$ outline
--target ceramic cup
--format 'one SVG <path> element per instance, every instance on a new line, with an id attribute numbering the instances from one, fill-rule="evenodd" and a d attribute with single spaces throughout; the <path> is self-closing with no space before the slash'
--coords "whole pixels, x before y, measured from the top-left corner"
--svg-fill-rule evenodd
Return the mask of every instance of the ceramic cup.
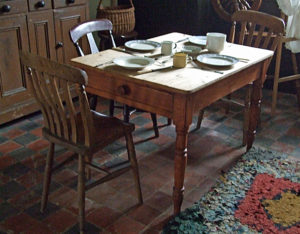
<path id="1" fill-rule="evenodd" d="M 166 55 L 171 55 L 174 53 L 174 49 L 176 48 L 177 44 L 171 41 L 163 41 L 161 44 L 161 54 Z"/>
<path id="2" fill-rule="evenodd" d="M 207 48 L 209 52 L 220 53 L 224 48 L 226 41 L 226 34 L 214 32 L 211 32 L 206 34 L 207 38 L 206 44 L 206 48 Z"/>
<path id="3" fill-rule="evenodd" d="M 173 66 L 177 68 L 182 68 L 186 66 L 187 62 L 187 54 L 181 52 L 179 53 L 175 53 L 173 57 Z"/>

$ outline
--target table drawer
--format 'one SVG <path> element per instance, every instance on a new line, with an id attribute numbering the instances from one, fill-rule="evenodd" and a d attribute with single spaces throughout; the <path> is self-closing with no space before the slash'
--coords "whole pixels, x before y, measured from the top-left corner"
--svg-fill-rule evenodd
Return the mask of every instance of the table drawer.
<path id="1" fill-rule="evenodd" d="M 51 0 L 30 0 L 28 1 L 29 7 L 29 11 L 38 11 L 50 9 L 52 8 L 51 4 Z"/>
<path id="2" fill-rule="evenodd" d="M 25 0 L 15 0 L 13 1 L 0 1 L 0 16 L 4 15 L 8 15 L 13 14 L 27 12 L 27 1 Z"/>
<path id="3" fill-rule="evenodd" d="M 89 77 L 89 85 L 87 86 L 96 87 L 96 89 L 101 92 L 109 93 L 111 98 L 115 98 L 119 100 L 124 99 L 130 106 L 130 103 L 137 103 L 143 106 L 148 106 L 151 111 L 155 112 L 156 108 L 164 111 L 171 112 L 173 108 L 173 94 L 163 91 L 162 91 L 138 84 L 132 83 L 125 80 L 117 80 L 113 78 L 100 78 L 99 76 L 95 79 L 90 79 L 93 77 Z"/>
<path id="4" fill-rule="evenodd" d="M 85 4 L 86 2 L 86 0 L 54 0 L 54 8 L 59 8 L 71 6 Z"/>

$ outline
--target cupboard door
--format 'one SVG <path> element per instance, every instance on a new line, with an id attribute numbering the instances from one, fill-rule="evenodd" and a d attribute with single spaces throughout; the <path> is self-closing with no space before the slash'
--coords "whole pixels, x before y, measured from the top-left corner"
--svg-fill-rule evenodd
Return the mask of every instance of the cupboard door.
<path id="1" fill-rule="evenodd" d="M 13 119 L 21 116 L 25 113 L 29 113 L 20 103 L 25 100 L 30 98 L 30 94 L 26 89 L 25 73 L 23 68 L 21 66 L 19 56 L 19 50 L 29 51 L 27 26 L 26 21 L 26 15 L 20 14 L 9 17 L 1 17 L 0 22 L 0 93 L 0 124 L 5 122 L 8 119 Z"/>
<path id="2" fill-rule="evenodd" d="M 74 45 L 71 41 L 69 34 L 69 30 L 74 26 L 83 21 L 86 20 L 86 6 L 79 6 L 75 7 L 71 7 L 59 9 L 55 9 L 54 12 L 55 29 L 56 35 L 56 48 L 57 60 L 62 63 L 70 63 L 70 59 L 78 56 L 77 52 Z M 86 42 L 84 44 L 85 51 L 87 47 Z"/>
<path id="3" fill-rule="evenodd" d="M 28 15 L 28 26 L 30 46 L 30 51 L 35 54 L 54 60 L 56 60 L 55 46 L 54 25 L 53 18 L 53 14 L 51 10 L 47 11 L 43 11 L 30 13 Z"/>

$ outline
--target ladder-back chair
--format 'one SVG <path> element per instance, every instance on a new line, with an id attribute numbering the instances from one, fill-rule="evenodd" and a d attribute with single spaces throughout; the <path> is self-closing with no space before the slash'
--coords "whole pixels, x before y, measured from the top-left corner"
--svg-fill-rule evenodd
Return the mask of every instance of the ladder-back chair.
<path id="1" fill-rule="evenodd" d="M 300 108 L 300 74 L 298 68 L 296 56 L 296 54 L 290 51 L 291 55 L 292 65 L 294 75 L 284 76 L 285 77 L 280 77 L 280 70 L 282 54 L 282 46 L 286 43 L 299 40 L 299 39 L 292 37 L 287 37 L 284 33 L 284 35 L 281 39 L 280 43 L 278 45 L 276 56 L 275 65 L 274 78 L 273 89 L 272 98 L 272 102 L 271 115 L 275 115 L 277 102 L 278 86 L 281 83 L 291 81 L 295 81 L 299 108 Z M 286 23 L 288 17 L 282 11 L 281 13 L 281 17 Z"/>
<path id="2" fill-rule="evenodd" d="M 107 19 L 96 19 L 94 20 L 86 21 L 79 24 L 70 29 L 70 37 L 78 52 L 79 56 L 84 56 L 84 52 L 83 52 L 79 42 L 82 37 L 86 36 L 90 45 L 90 49 L 91 53 L 98 53 L 99 51 L 92 34 L 94 32 L 103 32 L 108 33 L 110 39 L 113 47 L 117 47 L 116 46 L 112 32 L 113 24 Z M 126 105 L 122 105 L 124 122 L 129 122 L 130 115 L 136 110 Z M 153 124 L 153 127 L 156 138 L 159 136 L 159 132 L 157 124 L 157 117 L 155 113 L 150 113 Z M 114 101 L 110 99 L 109 110 L 110 116 L 114 116 L 114 109 L 115 107 L 119 108 L 121 106 L 116 106 Z M 97 102 L 97 97 L 93 96 L 92 100 L 91 108 L 95 110 Z"/>
<path id="3" fill-rule="evenodd" d="M 134 124 L 126 123 L 116 118 L 103 115 L 90 109 L 85 89 L 88 79 L 86 73 L 82 70 L 58 63 L 36 55 L 20 51 L 21 62 L 26 68 L 28 72 L 28 82 L 30 90 L 40 107 L 44 120 L 43 135 L 50 143 L 49 149 L 46 161 L 43 190 L 41 205 L 42 213 L 46 208 L 52 172 L 70 160 L 66 160 L 53 168 L 54 149 L 55 145 L 59 145 L 74 153 L 73 158 L 78 158 L 78 186 L 77 190 L 78 194 L 79 220 L 80 231 L 84 232 L 85 212 L 85 191 L 99 184 L 114 178 L 131 169 L 133 171 L 139 203 L 143 203 L 138 168 L 132 136 L 134 129 Z M 125 136 L 128 155 L 128 160 L 125 161 L 109 168 L 103 167 L 92 163 L 93 154 L 104 148 L 106 146 L 121 138 Z M 106 174 L 101 178 L 95 181 L 90 181 L 86 185 L 86 177 L 90 178 L 90 169 L 94 169 Z M 74 90 L 78 98 L 72 98 L 71 94 Z"/>
<path id="4" fill-rule="evenodd" d="M 284 32 L 284 21 L 280 18 L 264 13 L 256 11 L 248 10 L 241 10 L 233 13 L 232 18 L 232 25 L 229 37 L 229 42 L 240 44 L 248 46 L 272 50 L 275 51 L 279 43 Z M 246 90 L 245 99 L 244 103 L 240 103 L 230 99 L 222 99 L 227 103 L 232 102 L 236 104 L 244 106 L 244 112 L 243 135 L 243 145 L 246 145 L 249 120 L 250 97 L 252 85 L 250 83 Z M 204 110 L 200 110 L 198 117 L 197 128 L 195 129 L 200 128 L 201 122 L 203 118 Z M 271 63 L 271 57 L 268 62 Z"/>

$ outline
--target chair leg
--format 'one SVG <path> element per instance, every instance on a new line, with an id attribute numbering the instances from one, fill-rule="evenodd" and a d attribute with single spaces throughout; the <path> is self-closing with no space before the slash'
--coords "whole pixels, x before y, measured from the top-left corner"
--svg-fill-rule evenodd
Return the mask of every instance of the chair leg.
<path id="1" fill-rule="evenodd" d="M 149 114 L 151 114 L 151 118 L 153 123 L 153 129 L 155 133 L 155 137 L 159 137 L 159 131 L 157 123 L 157 118 L 156 114 L 152 113 Z"/>
<path id="2" fill-rule="evenodd" d="M 246 87 L 246 92 L 244 106 L 244 114 L 243 131 L 243 137 L 242 144 L 244 147 L 247 143 L 247 139 L 249 123 L 249 122 L 250 104 L 251 100 L 252 86 L 253 85 L 248 85 L 247 89 Z"/>
<path id="3" fill-rule="evenodd" d="M 128 156 L 130 161 L 134 176 L 134 178 L 136 186 L 136 190 L 138 197 L 139 203 L 142 204 L 143 202 L 141 187 L 140 182 L 139 171 L 136 156 L 135 149 L 132 136 L 131 133 L 126 133 L 125 136 L 126 140 L 126 144 L 128 153 Z"/>
<path id="4" fill-rule="evenodd" d="M 200 129 L 202 121 L 204 114 L 204 109 L 201 109 L 199 112 L 198 117 L 197 124 L 195 129 L 197 130 Z"/>
<path id="5" fill-rule="evenodd" d="M 280 71 L 281 60 L 282 50 L 282 42 L 279 42 L 278 45 L 276 53 L 275 69 L 274 74 L 273 92 L 272 93 L 272 100 L 271 115 L 274 116 L 276 109 L 277 99 L 278 87 Z"/>
<path id="6" fill-rule="evenodd" d="M 293 71 L 295 75 L 298 74 L 299 74 L 297 62 L 296 56 L 295 54 L 291 52 L 292 61 Z M 298 103 L 298 107 L 300 110 L 300 82 L 299 78 L 296 80 L 295 81 L 296 91 Z"/>
<path id="7" fill-rule="evenodd" d="M 78 193 L 78 207 L 79 215 L 78 217 L 79 221 L 80 233 L 84 233 L 85 215 L 85 163 L 84 156 L 82 155 L 78 155 L 78 189 L 77 187 Z"/>
<path id="8" fill-rule="evenodd" d="M 114 116 L 114 100 L 110 100 L 109 107 L 109 116 L 112 117 Z"/>
<path id="9" fill-rule="evenodd" d="M 229 93 L 226 97 L 227 101 L 228 99 L 229 101 L 225 103 L 225 114 L 228 115 L 229 114 L 230 106 L 230 102 L 228 102 L 232 99 L 232 95 L 230 94 Z"/>
<path id="10" fill-rule="evenodd" d="M 129 122 L 130 114 L 130 109 L 128 105 L 124 105 L 123 114 L 123 118 L 124 122 L 128 123 Z"/>
<path id="11" fill-rule="evenodd" d="M 49 189 L 51 181 L 52 167 L 53 163 L 54 149 L 55 146 L 54 143 L 50 142 L 49 150 L 46 161 L 45 171 L 44 180 L 42 197 L 41 206 L 41 212 L 44 212 L 45 209 L 47 204 L 48 199 Z"/>

